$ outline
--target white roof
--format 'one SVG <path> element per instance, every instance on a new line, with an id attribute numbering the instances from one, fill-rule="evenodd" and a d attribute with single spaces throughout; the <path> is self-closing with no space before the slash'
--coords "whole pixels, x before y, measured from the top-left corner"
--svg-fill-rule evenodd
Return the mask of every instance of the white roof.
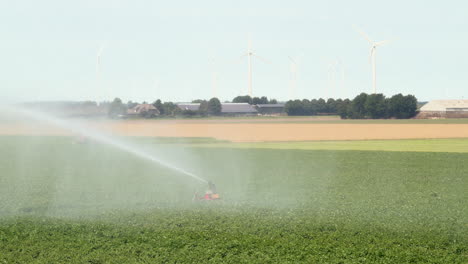
<path id="1" fill-rule="evenodd" d="M 447 111 L 447 108 L 468 108 L 468 100 L 433 100 L 421 107 L 420 111 Z"/>
<path id="2" fill-rule="evenodd" d="M 177 105 L 181 110 L 185 110 L 198 111 L 200 106 L 200 103 L 178 103 Z"/>
<path id="3" fill-rule="evenodd" d="M 255 109 L 255 107 L 247 103 L 222 103 L 222 113 L 255 113 L 259 112 Z"/>
<path id="4" fill-rule="evenodd" d="M 258 113 L 257 109 L 253 106 L 247 103 L 221 103 L 222 110 L 220 111 L 223 113 Z M 180 103 L 176 105 L 183 110 L 187 110 L 198 111 L 200 106 L 200 103 Z"/>

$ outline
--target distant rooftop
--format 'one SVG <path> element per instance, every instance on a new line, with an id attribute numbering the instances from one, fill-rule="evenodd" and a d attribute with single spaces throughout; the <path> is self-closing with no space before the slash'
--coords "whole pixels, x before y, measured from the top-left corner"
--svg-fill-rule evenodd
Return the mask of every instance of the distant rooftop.
<path id="1" fill-rule="evenodd" d="M 259 112 L 255 109 L 255 107 L 247 103 L 223 103 L 221 104 L 222 108 L 222 113 L 255 113 Z"/>
<path id="2" fill-rule="evenodd" d="M 155 114 L 159 114 L 159 110 L 154 106 L 151 104 L 139 104 L 134 107 L 130 109 L 127 110 L 127 114 L 140 114 L 148 112 L 154 112 Z"/>
<path id="3" fill-rule="evenodd" d="M 429 102 L 421 107 L 420 111 L 425 112 L 434 112 L 455 111 L 468 111 L 468 100 L 434 100 Z"/>
<path id="4" fill-rule="evenodd" d="M 242 113 L 246 114 L 253 113 L 258 113 L 258 112 L 255 108 L 255 107 L 247 103 L 221 103 L 222 108 L 221 113 Z M 185 110 L 198 111 L 199 107 L 200 107 L 200 103 L 180 103 L 176 105 L 182 110 Z"/>
<path id="5" fill-rule="evenodd" d="M 276 104 L 257 104 L 257 107 L 264 108 L 272 108 L 283 107 L 286 105 L 283 103 L 280 103 Z"/>
<path id="6" fill-rule="evenodd" d="M 199 107 L 200 107 L 200 103 L 178 103 L 177 106 L 182 110 L 198 111 Z"/>

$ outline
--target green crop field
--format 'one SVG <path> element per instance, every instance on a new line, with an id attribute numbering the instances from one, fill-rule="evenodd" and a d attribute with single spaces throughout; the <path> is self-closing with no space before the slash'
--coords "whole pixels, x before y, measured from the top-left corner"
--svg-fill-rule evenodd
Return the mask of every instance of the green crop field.
<path id="1" fill-rule="evenodd" d="M 379 151 L 419 152 L 449 152 L 468 153 L 468 139 L 464 138 L 458 139 L 413 139 L 391 140 L 377 140 L 333 141 L 316 141 L 294 142 L 271 142 L 249 143 L 235 143 L 218 141 L 218 142 L 203 140 L 192 141 L 191 144 L 199 144 L 198 147 L 212 147 L 245 148 L 250 149 L 254 148 L 269 149 L 285 149 L 308 150 L 356 150 Z"/>
<path id="2" fill-rule="evenodd" d="M 209 202 L 191 201 L 195 192 L 203 192 L 206 184 L 183 174 L 108 146 L 90 141 L 85 144 L 77 144 L 72 137 L 39 137 L 1 136 L 0 141 L 0 263 L 468 263 L 468 191 L 468 153 L 459 150 L 448 151 L 459 144 L 449 142 L 436 152 L 426 146 L 417 152 L 399 148 L 365 148 L 367 142 L 357 142 L 358 148 L 338 146 L 334 150 L 309 147 L 319 143 L 279 143 L 286 147 L 261 147 L 265 143 L 237 145 L 203 139 L 129 139 L 146 151 L 217 184 L 222 200 Z M 416 145 L 423 141 L 408 141 Z"/>

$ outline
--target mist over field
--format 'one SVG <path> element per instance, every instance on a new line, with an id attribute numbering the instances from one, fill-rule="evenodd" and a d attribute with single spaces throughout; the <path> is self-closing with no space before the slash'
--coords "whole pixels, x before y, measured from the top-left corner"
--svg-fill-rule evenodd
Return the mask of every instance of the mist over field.
<path id="1" fill-rule="evenodd" d="M 194 260 L 220 262 L 227 259 L 249 262 L 264 259 L 274 262 L 287 260 L 325 262 L 343 259 L 397 262 L 442 262 L 461 263 L 466 251 L 468 211 L 466 205 L 467 153 L 423 152 L 386 151 L 356 150 L 376 143 L 385 150 L 383 142 L 342 144 L 337 149 L 319 150 L 320 143 L 235 143 L 206 138 L 134 137 L 117 135 L 76 119 L 59 119 L 47 115 L 23 113 L 11 121 L 13 114 L 3 118 L 1 128 L 6 129 L 0 138 L 0 233 L 4 238 L 0 243 L 0 251 L 7 252 L 0 259 L 7 260 L 18 257 L 18 250 L 27 247 L 31 254 L 22 254 L 20 259 L 25 262 L 41 259 L 64 261 L 73 253 L 77 261 L 152 261 L 161 262 L 174 261 L 189 262 Z M 207 180 L 215 183 L 222 199 L 214 201 L 193 199 L 207 191 Z M 14 134 L 23 125 L 33 131 L 35 126 L 42 133 Z M 453 148 L 454 144 L 464 146 L 466 139 L 459 140 L 438 150 Z M 419 141 L 406 141 L 416 147 Z"/>

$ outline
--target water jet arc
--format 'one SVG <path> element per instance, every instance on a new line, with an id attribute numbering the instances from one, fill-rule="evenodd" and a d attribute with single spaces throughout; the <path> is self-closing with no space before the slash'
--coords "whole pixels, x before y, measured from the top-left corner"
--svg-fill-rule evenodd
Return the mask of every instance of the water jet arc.
<path id="1" fill-rule="evenodd" d="M 81 126 L 63 119 L 52 116 L 43 112 L 21 109 L 14 107 L 10 107 L 6 110 L 11 111 L 39 121 L 45 122 L 75 133 L 82 135 L 104 144 L 109 145 L 143 159 L 153 162 L 177 172 L 190 177 L 201 182 L 208 183 L 208 181 L 192 173 L 160 159 L 152 154 L 142 150 L 135 146 L 119 141 L 89 127 Z"/>

